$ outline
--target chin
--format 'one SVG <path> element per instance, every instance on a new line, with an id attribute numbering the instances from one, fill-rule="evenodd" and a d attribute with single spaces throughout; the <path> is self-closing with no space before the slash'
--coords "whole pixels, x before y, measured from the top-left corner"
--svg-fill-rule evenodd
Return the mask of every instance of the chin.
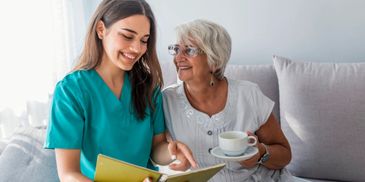
<path id="1" fill-rule="evenodd" d="M 118 67 L 122 69 L 123 70 L 128 71 L 132 70 L 133 67 L 137 61 L 131 62 L 130 61 L 126 62 L 125 61 L 121 61 Z"/>
<path id="2" fill-rule="evenodd" d="M 119 68 L 125 71 L 128 71 L 132 70 L 133 66 L 134 65 L 130 66 L 119 66 Z"/>
<path id="3" fill-rule="evenodd" d="M 182 80 L 180 81 L 185 82 L 189 80 L 190 79 L 185 78 L 187 77 L 179 76 L 179 80 Z"/>

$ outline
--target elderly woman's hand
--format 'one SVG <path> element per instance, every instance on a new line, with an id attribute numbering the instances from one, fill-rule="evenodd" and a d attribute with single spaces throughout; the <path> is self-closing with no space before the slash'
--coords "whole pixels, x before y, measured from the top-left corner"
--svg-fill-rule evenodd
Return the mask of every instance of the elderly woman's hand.
<path id="1" fill-rule="evenodd" d="M 180 171 L 185 171 L 191 167 L 195 168 L 198 166 L 197 165 L 191 151 L 184 143 L 177 141 L 170 141 L 168 147 L 168 149 L 171 155 L 176 157 L 173 157 L 176 159 L 181 162 L 179 163 L 173 163 L 169 165 L 170 169 Z"/>
<path id="2" fill-rule="evenodd" d="M 143 182 L 152 182 L 152 179 L 149 177 L 148 177 L 144 179 Z"/>
<path id="3" fill-rule="evenodd" d="M 239 161 L 240 164 L 245 168 L 252 168 L 256 166 L 258 162 L 258 161 L 261 157 L 261 155 L 260 151 L 258 152 L 257 153 L 257 154 L 250 158 L 242 161 Z M 259 141 L 257 136 L 253 134 L 254 133 L 248 131 L 247 134 L 250 136 L 254 136 L 257 140 L 257 141 Z M 257 146 L 260 145 L 260 143 L 258 142 L 257 143 L 255 146 L 255 147 L 259 147 Z"/>

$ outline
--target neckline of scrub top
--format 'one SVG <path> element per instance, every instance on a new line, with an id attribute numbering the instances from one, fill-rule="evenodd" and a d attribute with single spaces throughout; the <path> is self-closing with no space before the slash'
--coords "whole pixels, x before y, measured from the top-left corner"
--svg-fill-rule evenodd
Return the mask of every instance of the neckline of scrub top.
<path id="1" fill-rule="evenodd" d="M 106 93 L 110 95 L 115 99 L 112 100 L 115 100 L 119 102 L 120 103 L 128 98 L 128 93 L 127 93 L 130 88 L 128 87 L 130 86 L 129 77 L 126 71 L 124 74 L 124 79 L 122 87 L 120 92 L 120 96 L 118 99 L 117 97 L 112 90 L 106 83 L 103 79 L 95 69 L 92 70 L 92 71 L 96 76 L 99 81 L 100 85 L 103 85 L 100 87 L 103 87 L 105 92 Z"/>

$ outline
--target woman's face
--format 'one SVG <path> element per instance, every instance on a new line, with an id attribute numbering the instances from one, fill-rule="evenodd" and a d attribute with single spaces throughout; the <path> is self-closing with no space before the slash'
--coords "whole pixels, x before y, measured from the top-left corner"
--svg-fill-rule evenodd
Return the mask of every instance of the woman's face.
<path id="1" fill-rule="evenodd" d="M 206 54 L 201 52 L 193 54 L 191 54 L 192 50 L 198 51 L 200 49 L 196 47 L 198 46 L 192 45 L 177 44 L 174 46 L 178 46 L 175 57 L 174 58 L 174 62 L 177 69 L 179 79 L 185 82 L 194 81 L 205 81 L 209 80 L 211 75 L 210 73 L 211 71 L 208 64 Z"/>
<path id="2" fill-rule="evenodd" d="M 129 17 L 122 19 L 116 22 L 107 29 L 106 30 L 103 23 L 102 26 L 104 29 L 98 27 L 98 33 L 100 38 L 100 32 L 102 35 L 102 42 L 104 50 L 103 61 L 108 60 L 112 62 L 116 66 L 121 69 L 126 71 L 131 70 L 133 66 L 147 50 L 147 43 L 149 38 L 150 30 L 150 24 L 149 20 L 146 16 L 142 15 L 134 15 Z"/>

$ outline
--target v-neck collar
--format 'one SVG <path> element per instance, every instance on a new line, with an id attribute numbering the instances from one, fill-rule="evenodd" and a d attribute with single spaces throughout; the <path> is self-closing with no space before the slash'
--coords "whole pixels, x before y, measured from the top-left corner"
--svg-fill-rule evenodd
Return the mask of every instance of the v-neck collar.
<path id="1" fill-rule="evenodd" d="M 225 105 L 225 106 L 222 110 L 217 113 L 216 113 L 211 116 L 201 111 L 200 111 L 193 107 L 189 101 L 185 92 L 185 85 L 183 82 L 180 88 L 180 94 L 182 95 L 183 99 L 188 107 L 196 113 L 200 114 L 201 115 L 206 118 L 211 119 L 213 119 L 221 117 L 230 106 L 231 104 L 230 99 L 231 101 L 231 97 L 230 90 L 231 90 L 230 85 L 230 80 L 226 78 L 227 84 L 228 85 L 227 92 L 227 99 Z"/>
<path id="2" fill-rule="evenodd" d="M 129 77 L 127 72 L 124 73 L 123 84 L 121 89 L 119 98 L 117 98 L 117 97 L 111 89 L 105 82 L 99 74 L 95 69 L 92 69 L 92 71 L 97 78 L 98 84 L 105 94 L 110 95 L 112 95 L 109 97 L 115 98 L 112 100 L 115 100 L 119 102 L 120 103 L 126 99 L 130 98 L 129 97 L 128 95 L 128 91 L 130 88 L 130 84 Z"/>

